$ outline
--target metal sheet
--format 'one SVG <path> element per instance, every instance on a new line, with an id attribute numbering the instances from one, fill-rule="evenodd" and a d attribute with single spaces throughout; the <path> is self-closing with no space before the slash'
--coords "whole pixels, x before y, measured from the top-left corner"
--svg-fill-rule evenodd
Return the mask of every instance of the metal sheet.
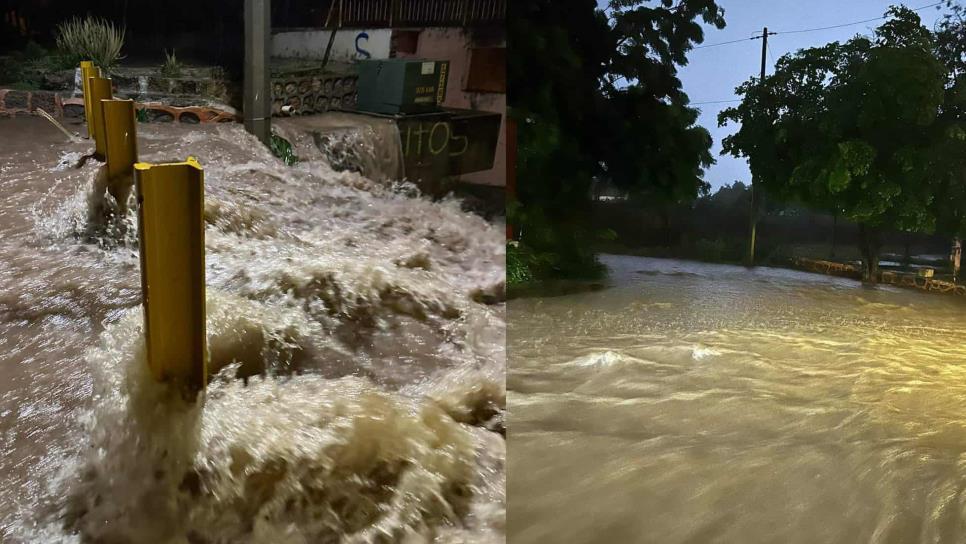
<path id="1" fill-rule="evenodd" d="M 90 61 L 80 61 L 82 88 L 85 112 L 85 120 L 87 125 L 88 137 L 93 139 L 93 128 L 91 120 L 91 115 L 92 109 L 90 99 L 91 96 L 89 84 L 89 78 L 100 76 L 99 69 Z"/>
<path id="2" fill-rule="evenodd" d="M 133 168 L 138 159 L 138 154 L 134 105 L 132 100 L 111 99 L 101 101 L 101 106 L 106 137 L 106 157 L 108 176 L 108 191 L 123 208 L 133 187 Z"/>
<path id="3" fill-rule="evenodd" d="M 93 124 L 93 136 L 95 140 L 95 155 L 102 159 L 106 157 L 106 140 L 103 123 L 102 100 L 112 99 L 112 81 L 108 78 L 96 77 L 92 77 L 88 79 L 91 99 L 91 115 L 90 120 Z"/>
<path id="4" fill-rule="evenodd" d="M 160 381 L 172 382 L 190 396 L 205 388 L 207 377 L 207 367 L 204 248 L 204 175 L 202 166 L 190 156 L 186 162 L 162 164 L 138 163 L 134 165 L 138 206 L 141 266 L 147 358 L 153 376 Z"/>

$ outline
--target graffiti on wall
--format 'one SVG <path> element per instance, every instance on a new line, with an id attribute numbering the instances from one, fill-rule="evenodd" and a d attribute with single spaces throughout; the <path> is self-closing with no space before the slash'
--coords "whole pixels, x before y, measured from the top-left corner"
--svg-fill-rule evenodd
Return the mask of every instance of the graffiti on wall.
<path id="1" fill-rule="evenodd" d="M 368 33 L 363 31 L 358 34 L 355 39 L 355 47 L 358 58 L 363 59 L 371 59 L 372 57 L 371 53 L 364 49 L 360 45 L 360 41 L 368 41 L 369 37 Z"/>
<path id="2" fill-rule="evenodd" d="M 337 30 L 330 55 L 331 59 L 338 61 L 350 61 L 364 59 L 388 59 L 390 50 L 391 30 L 383 29 L 347 30 Z M 272 36 L 272 55 L 278 57 L 313 58 L 322 58 L 329 41 L 329 30 L 285 30 L 275 31 Z"/>
<path id="3" fill-rule="evenodd" d="M 436 122 L 420 122 L 407 125 L 402 134 L 404 156 L 422 156 L 428 154 L 434 156 L 445 154 L 450 157 L 457 157 L 466 152 L 468 145 L 468 140 L 466 136 L 453 134 L 451 123 L 444 121 Z"/>

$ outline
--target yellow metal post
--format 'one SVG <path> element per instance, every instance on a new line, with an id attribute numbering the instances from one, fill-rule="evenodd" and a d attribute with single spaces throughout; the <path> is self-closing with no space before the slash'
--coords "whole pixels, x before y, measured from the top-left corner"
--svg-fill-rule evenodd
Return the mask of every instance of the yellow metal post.
<path id="1" fill-rule="evenodd" d="M 161 164 L 138 163 L 134 165 L 139 221 L 141 276 L 147 356 L 149 366 L 156 380 L 172 382 L 192 394 L 204 389 L 207 378 L 207 358 L 205 314 L 204 235 L 204 171 L 194 158 L 190 157 L 185 162 Z"/>
<path id="2" fill-rule="evenodd" d="M 88 133 L 88 138 L 93 138 L 93 128 L 91 114 L 92 112 L 90 86 L 89 78 L 94 77 L 98 77 L 100 74 L 99 70 L 92 61 L 81 61 L 80 64 L 82 84 L 82 88 L 85 112 L 85 117 Z"/>
<path id="3" fill-rule="evenodd" d="M 89 78 L 89 87 L 91 98 L 91 115 L 90 120 L 93 124 L 93 136 L 95 140 L 95 156 L 103 160 L 106 153 L 106 141 L 103 124 L 102 101 L 103 100 L 112 98 L 112 90 L 110 78 L 94 77 Z"/>
<path id="4" fill-rule="evenodd" d="M 123 215 L 127 209 L 126 204 L 133 188 L 134 182 L 134 165 L 137 161 L 138 154 L 136 132 L 136 123 L 133 100 L 110 99 L 101 101 L 101 106 L 106 141 L 107 185 L 108 191 L 116 200 Z"/>

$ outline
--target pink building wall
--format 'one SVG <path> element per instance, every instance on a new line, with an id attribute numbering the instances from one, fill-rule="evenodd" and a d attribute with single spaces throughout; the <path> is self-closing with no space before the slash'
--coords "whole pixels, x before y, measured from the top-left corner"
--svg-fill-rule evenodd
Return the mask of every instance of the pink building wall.
<path id="1" fill-rule="evenodd" d="M 492 169 L 460 176 L 461 181 L 477 184 L 497 186 L 506 186 L 506 94 L 495 92 L 471 92 L 465 90 L 470 64 L 471 49 L 475 47 L 505 47 L 505 39 L 474 35 L 473 31 L 460 28 L 429 28 L 420 30 L 415 54 L 396 52 L 396 56 L 402 58 L 411 57 L 450 61 L 449 74 L 446 96 L 442 106 L 496 112 L 502 115 L 501 125 Z"/>

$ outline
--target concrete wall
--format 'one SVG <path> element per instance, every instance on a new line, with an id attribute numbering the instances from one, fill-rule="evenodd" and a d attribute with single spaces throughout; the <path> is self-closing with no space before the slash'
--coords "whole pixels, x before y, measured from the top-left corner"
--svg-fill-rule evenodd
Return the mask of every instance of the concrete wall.
<path id="1" fill-rule="evenodd" d="M 495 43 L 477 43 L 471 33 L 459 28 L 429 28 L 419 31 L 416 53 L 395 53 L 400 58 L 409 57 L 451 61 L 446 95 L 443 105 L 449 107 L 498 112 L 503 115 L 494 161 L 494 169 L 461 176 L 461 180 L 470 183 L 498 186 L 506 186 L 506 118 L 506 93 L 485 93 L 464 91 L 470 60 L 470 49 L 474 47 L 490 47 L 496 45 L 505 46 L 505 42 Z"/>
<path id="2" fill-rule="evenodd" d="M 357 30 L 337 30 L 330 57 L 331 61 L 349 61 L 368 58 L 388 58 L 390 50 L 391 30 L 387 29 Z M 328 43 L 330 31 L 326 30 L 282 30 L 273 32 L 271 49 L 272 55 L 277 57 L 322 58 Z"/>

